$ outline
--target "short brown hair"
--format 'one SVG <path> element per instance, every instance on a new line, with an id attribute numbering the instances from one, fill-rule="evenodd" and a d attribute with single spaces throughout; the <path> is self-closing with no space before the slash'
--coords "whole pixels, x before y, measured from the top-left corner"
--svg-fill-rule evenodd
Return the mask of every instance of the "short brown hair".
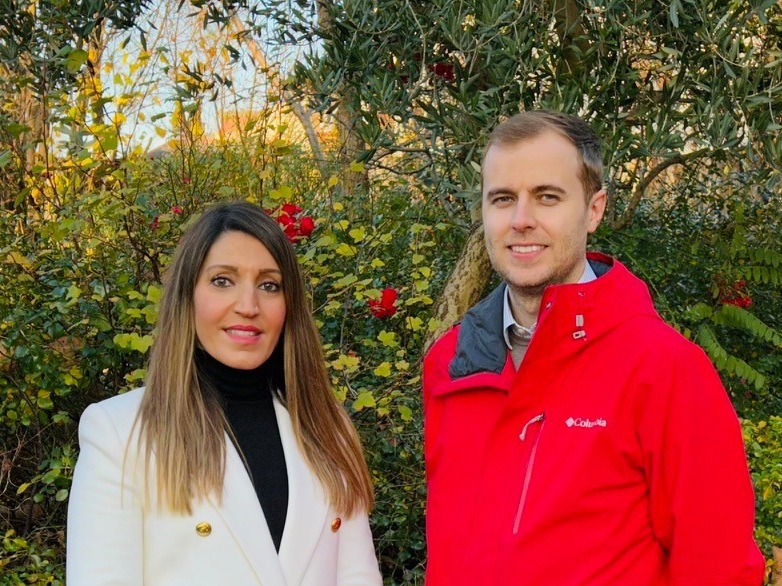
<path id="1" fill-rule="evenodd" d="M 580 178 L 587 199 L 602 188 L 603 179 L 602 142 L 589 125 L 579 117 L 555 111 L 535 110 L 517 114 L 497 125 L 491 133 L 483 154 L 483 162 L 491 146 L 496 145 L 513 145 L 534 138 L 547 131 L 553 131 L 573 144 L 579 153 L 582 162 Z"/>

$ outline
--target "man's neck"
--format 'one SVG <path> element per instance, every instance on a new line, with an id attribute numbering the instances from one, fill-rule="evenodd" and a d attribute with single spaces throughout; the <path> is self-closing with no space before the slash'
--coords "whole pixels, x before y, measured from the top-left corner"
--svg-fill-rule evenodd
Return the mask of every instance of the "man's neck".
<path id="1" fill-rule="evenodd" d="M 514 320 L 520 325 L 530 328 L 536 324 L 539 312 L 542 296 L 542 292 L 538 293 L 527 293 L 514 287 L 509 287 L 510 305 Z"/>

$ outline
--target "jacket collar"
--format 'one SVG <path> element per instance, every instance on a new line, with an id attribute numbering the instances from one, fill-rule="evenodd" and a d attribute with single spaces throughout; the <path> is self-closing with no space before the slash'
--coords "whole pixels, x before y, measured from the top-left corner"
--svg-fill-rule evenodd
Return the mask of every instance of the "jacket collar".
<path id="1" fill-rule="evenodd" d="M 545 328 L 547 336 L 553 330 L 566 334 L 565 339 L 571 339 L 574 331 L 576 313 L 587 314 L 588 326 L 581 341 L 585 342 L 598 336 L 635 315 L 656 315 L 645 284 L 629 272 L 621 263 L 606 255 L 598 253 L 587 253 L 587 259 L 598 278 L 588 283 L 549 286 L 544 292 L 540 315 L 535 337 L 541 337 L 541 329 Z M 466 313 L 459 327 L 457 347 L 449 368 L 450 378 L 454 380 L 480 373 L 502 374 L 507 367 L 508 349 L 503 337 L 503 304 L 506 284 L 502 283 L 487 296 Z M 543 309 L 553 306 L 552 312 L 543 319 Z"/>
<path id="2" fill-rule="evenodd" d="M 320 484 L 310 471 L 297 445 L 289 413 L 276 398 L 274 404 L 287 467 L 289 491 L 288 508 L 279 554 L 275 549 L 270 532 L 256 494 L 240 456 L 230 440 L 226 437 L 227 456 L 222 505 L 213 502 L 214 506 L 225 522 L 255 573 L 262 586 L 283 586 L 299 584 L 315 549 L 328 512 L 328 504 Z"/>

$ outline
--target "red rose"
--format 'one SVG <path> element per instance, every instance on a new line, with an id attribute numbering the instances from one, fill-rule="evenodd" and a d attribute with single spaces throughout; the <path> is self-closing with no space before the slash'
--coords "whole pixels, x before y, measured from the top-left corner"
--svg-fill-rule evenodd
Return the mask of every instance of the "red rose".
<path id="1" fill-rule="evenodd" d="M 313 218 L 310 216 L 305 216 L 300 219 L 299 233 L 304 237 L 309 237 L 315 229 L 315 224 Z"/>
<path id="2" fill-rule="evenodd" d="M 387 318 L 393 316 L 397 310 L 395 303 L 398 297 L 398 294 L 396 290 L 392 288 L 386 288 L 382 291 L 380 300 L 369 300 L 368 304 L 370 311 L 374 317 L 381 318 Z"/>
<path id="3" fill-rule="evenodd" d="M 302 208 L 294 204 L 286 203 L 281 206 L 282 213 L 288 214 L 292 216 L 296 215 L 302 212 Z"/>
<path id="4" fill-rule="evenodd" d="M 183 213 L 183 209 L 179 206 L 175 205 L 171 207 L 171 212 L 174 214 L 179 215 Z"/>
<path id="5" fill-rule="evenodd" d="M 277 221 L 281 226 L 286 227 L 291 226 L 295 223 L 295 219 L 291 216 L 287 214 L 281 214 L 277 219 Z"/>
<path id="6" fill-rule="evenodd" d="M 299 240 L 300 237 L 296 226 L 292 223 L 284 226 L 283 231 L 290 242 L 295 243 Z"/>

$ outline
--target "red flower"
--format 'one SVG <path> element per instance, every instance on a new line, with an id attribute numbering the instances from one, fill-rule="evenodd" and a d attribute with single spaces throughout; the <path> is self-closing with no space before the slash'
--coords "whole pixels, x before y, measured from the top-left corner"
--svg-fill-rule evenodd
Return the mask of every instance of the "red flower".
<path id="1" fill-rule="evenodd" d="M 310 216 L 303 216 L 301 207 L 291 203 L 285 203 L 278 208 L 276 220 L 281 227 L 286 236 L 292 243 L 296 243 L 302 239 L 310 236 L 314 230 L 315 226 L 314 219 Z"/>
<path id="2" fill-rule="evenodd" d="M 286 227 L 290 226 L 295 224 L 295 219 L 291 216 L 287 214 L 280 214 L 277 219 L 277 221 L 281 226 Z"/>
<path id="3" fill-rule="evenodd" d="M 368 303 L 369 309 L 373 316 L 379 318 L 387 318 L 393 316 L 397 310 L 395 303 L 398 297 L 398 294 L 396 290 L 392 288 L 386 288 L 382 290 L 381 299 L 369 300 Z"/>
<path id="4" fill-rule="evenodd" d="M 159 217 L 157 216 L 155 216 L 152 221 L 150 225 L 150 227 L 152 230 L 156 230 L 159 226 Z"/>
<path id="5" fill-rule="evenodd" d="M 296 228 L 294 224 L 292 223 L 284 226 L 283 231 L 290 242 L 295 243 L 298 241 L 300 237 Z"/>
<path id="6" fill-rule="evenodd" d="M 294 204 L 286 203 L 287 204 L 282 204 L 281 209 L 283 213 L 293 216 L 298 214 L 302 212 L 302 208 Z"/>
<path id="7" fill-rule="evenodd" d="M 752 306 L 753 302 L 750 293 L 747 288 L 745 280 L 738 280 L 731 284 L 726 283 L 722 277 L 718 276 L 715 280 L 719 288 L 719 301 L 724 304 L 746 309 Z"/>
<path id="8" fill-rule="evenodd" d="M 192 182 L 191 181 L 190 177 L 186 176 L 184 176 L 182 180 L 183 184 L 188 185 Z"/>
<path id="9" fill-rule="evenodd" d="M 303 216 L 300 221 L 300 234 L 304 237 L 309 237 L 315 229 L 315 224 L 313 218 L 310 216 Z"/>
<path id="10" fill-rule="evenodd" d="M 180 215 L 183 213 L 183 209 L 179 206 L 175 205 L 171 207 L 171 211 L 173 214 Z"/>
<path id="11" fill-rule="evenodd" d="M 737 296 L 739 297 L 728 298 L 724 298 L 722 301 L 723 303 L 746 309 L 752 306 L 753 302 L 752 298 L 748 296 Z"/>

